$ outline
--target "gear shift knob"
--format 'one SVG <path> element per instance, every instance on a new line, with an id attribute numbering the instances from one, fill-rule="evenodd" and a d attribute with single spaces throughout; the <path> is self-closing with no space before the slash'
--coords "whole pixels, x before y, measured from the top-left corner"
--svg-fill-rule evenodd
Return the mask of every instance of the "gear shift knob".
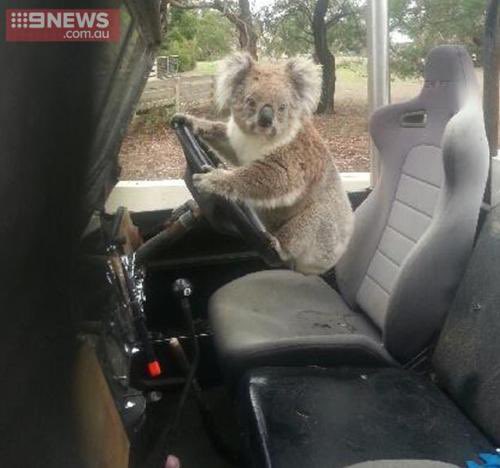
<path id="1" fill-rule="evenodd" d="M 188 279 L 180 278 L 173 282 L 172 288 L 173 292 L 176 296 L 176 297 L 180 299 L 187 298 L 192 295 L 193 291 L 192 283 Z"/>

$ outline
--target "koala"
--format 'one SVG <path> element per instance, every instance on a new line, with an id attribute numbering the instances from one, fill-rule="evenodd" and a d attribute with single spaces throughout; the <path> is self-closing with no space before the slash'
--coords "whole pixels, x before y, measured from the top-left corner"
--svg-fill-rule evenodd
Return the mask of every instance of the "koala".
<path id="1" fill-rule="evenodd" d="M 236 53 L 223 61 L 216 80 L 216 100 L 220 109 L 229 107 L 230 117 L 228 122 L 206 120 L 179 113 L 173 118 L 185 122 L 229 164 L 229 168 L 218 168 L 206 173 L 193 175 L 193 183 L 199 191 L 218 195 L 230 200 L 245 202 L 255 208 L 273 238 L 273 244 L 281 258 L 290 268 L 305 274 L 321 274 L 332 268 L 346 249 L 353 227 L 353 216 L 351 207 L 332 156 L 313 125 L 311 116 L 317 107 L 321 91 L 321 78 L 319 69 L 309 60 L 297 58 L 276 62 L 255 62 L 247 53 Z"/>

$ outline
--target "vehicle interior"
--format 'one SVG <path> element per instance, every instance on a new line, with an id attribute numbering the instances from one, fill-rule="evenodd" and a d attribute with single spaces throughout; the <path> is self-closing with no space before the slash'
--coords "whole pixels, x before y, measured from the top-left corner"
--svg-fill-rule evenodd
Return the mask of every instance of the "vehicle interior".
<path id="1" fill-rule="evenodd" d="M 186 159 L 185 182 L 193 198 L 173 210 L 131 211 L 125 205 L 110 213 L 104 206 L 119 177 L 118 152 L 155 58 L 162 24 L 157 0 L 89 2 L 122 10 L 120 43 L 2 44 L 0 54 L 10 68 L 1 72 L 0 145 L 0 187 L 5 201 L 1 232 L 4 264 L 2 356 L 5 377 L 0 420 L 0 461 L 6 467 L 174 468 L 168 456 L 175 456 L 184 468 L 253 467 L 257 468 L 430 467 L 500 466 L 500 341 L 500 209 L 495 205 L 491 139 L 484 122 L 483 97 L 469 52 L 459 45 L 438 45 L 425 59 L 422 91 L 411 100 L 382 107 L 369 117 L 369 131 L 379 155 L 379 177 L 372 189 L 348 193 L 355 213 L 354 232 L 346 253 L 332 271 L 320 276 L 306 276 L 283 266 L 257 213 L 249 206 L 198 193 L 191 176 L 221 164 L 216 153 L 181 122 L 174 126 Z M 492 2 L 488 10 L 485 54 L 495 58 L 498 94 L 498 6 Z"/>

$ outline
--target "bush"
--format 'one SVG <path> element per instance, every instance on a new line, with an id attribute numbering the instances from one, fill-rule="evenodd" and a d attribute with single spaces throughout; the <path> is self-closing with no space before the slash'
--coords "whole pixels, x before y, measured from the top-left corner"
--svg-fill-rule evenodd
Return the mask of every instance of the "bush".
<path id="1" fill-rule="evenodd" d="M 390 62 L 391 71 L 397 76 L 403 79 L 410 78 L 415 78 L 422 77 L 425 63 L 425 52 L 417 45 L 413 43 L 409 44 L 406 44 L 393 48 L 390 55 Z"/>
<path id="2" fill-rule="evenodd" d="M 337 70 L 347 70 L 357 75 L 362 76 L 367 76 L 367 61 L 364 57 L 358 56 L 339 56 L 336 60 L 336 66 Z"/>
<path id="3" fill-rule="evenodd" d="M 194 40 L 179 39 L 173 41 L 168 44 L 168 49 L 161 52 L 167 55 L 179 55 L 179 72 L 183 72 L 192 70 L 196 64 L 196 41 Z"/>
<path id="4" fill-rule="evenodd" d="M 160 55 L 179 55 L 179 72 L 191 71 L 195 66 L 197 60 L 217 60 L 231 51 L 235 41 L 234 29 L 226 18 L 218 12 L 211 11 L 197 12 L 180 10 L 173 8 L 171 14 L 169 29 L 160 46 Z"/>
<path id="5" fill-rule="evenodd" d="M 160 49 L 159 55 L 179 55 L 179 71 L 188 71 L 193 69 L 196 63 L 196 56 L 197 44 L 196 37 L 198 22 L 196 15 L 192 12 L 173 9 L 171 16 L 171 26 L 167 34 L 163 39 Z"/>

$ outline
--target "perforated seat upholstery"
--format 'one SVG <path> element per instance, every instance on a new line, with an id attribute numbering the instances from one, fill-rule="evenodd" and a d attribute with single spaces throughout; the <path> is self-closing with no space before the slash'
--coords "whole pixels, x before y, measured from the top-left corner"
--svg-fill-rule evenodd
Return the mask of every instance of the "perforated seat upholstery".
<path id="1" fill-rule="evenodd" d="M 454 46 L 441 46 L 432 51 L 427 60 L 424 86 L 419 96 L 411 101 L 382 108 L 373 115 L 370 126 L 372 137 L 380 153 L 381 176 L 372 193 L 356 211 L 354 233 L 346 252 L 336 267 L 338 292 L 316 277 L 307 277 L 295 272 L 281 271 L 258 272 L 236 280 L 217 291 L 210 300 L 209 309 L 221 362 L 229 371 L 237 374 L 250 366 L 261 365 L 320 364 L 327 365 L 357 363 L 370 364 L 409 360 L 424 348 L 439 329 L 471 251 L 488 169 L 488 151 L 473 64 L 464 48 Z"/>

